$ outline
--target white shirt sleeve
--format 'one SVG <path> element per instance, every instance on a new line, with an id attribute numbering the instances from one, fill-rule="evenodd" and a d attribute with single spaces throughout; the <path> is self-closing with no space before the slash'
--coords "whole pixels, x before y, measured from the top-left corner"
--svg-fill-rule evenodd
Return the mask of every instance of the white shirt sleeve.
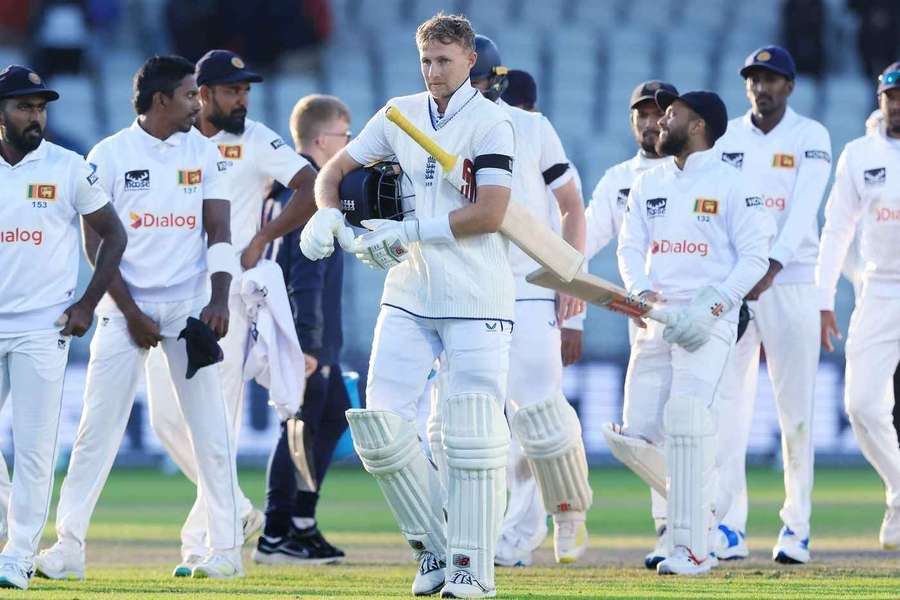
<path id="1" fill-rule="evenodd" d="M 514 162 L 515 152 L 515 138 L 512 124 L 508 121 L 502 121 L 495 124 L 487 130 L 481 140 L 476 140 L 473 146 L 473 160 L 481 156 L 494 154 L 511 157 Z M 504 169 L 487 167 L 479 169 L 475 172 L 476 186 L 493 185 L 510 188 L 512 180 L 512 172 Z"/>
<path id="2" fill-rule="evenodd" d="M 541 117 L 541 146 L 540 167 L 545 183 L 551 190 L 555 190 L 569 182 L 574 176 L 573 171 L 558 134 L 553 126 L 546 117 Z"/>
<path id="3" fill-rule="evenodd" d="M 92 213 L 109 203 L 109 196 L 100 183 L 97 168 L 80 159 L 75 159 L 72 167 L 74 171 L 74 196 L 72 204 L 77 213 L 84 215 Z"/>
<path id="4" fill-rule="evenodd" d="M 362 165 L 384 159 L 394 154 L 385 132 L 385 112 L 387 107 L 383 107 L 372 116 L 358 136 L 346 146 L 346 151 L 354 161 Z"/>
<path id="5" fill-rule="evenodd" d="M 94 147 L 89 153 L 86 159 L 94 173 L 97 179 L 97 185 L 101 187 L 111 199 L 115 199 L 114 192 L 116 175 L 114 160 L 110 159 L 110 154 L 107 150 L 107 144 L 100 144 Z"/>
<path id="6" fill-rule="evenodd" d="M 605 174 L 598 183 L 594 190 L 589 204 L 585 211 L 586 227 L 585 256 L 589 261 L 615 237 L 615 227 L 614 222 L 615 216 L 613 212 L 616 200 L 617 190 L 612 189 L 609 175 Z"/>
<path id="7" fill-rule="evenodd" d="M 846 148 L 838 160 L 834 183 L 825 208 L 825 222 L 820 241 L 818 262 L 816 272 L 816 280 L 819 294 L 821 310 L 834 310 L 835 293 L 843 262 L 854 236 L 857 224 L 862 214 L 862 206 L 861 199 L 848 166 L 849 159 Z"/>
<path id="8" fill-rule="evenodd" d="M 737 254 L 737 261 L 725 281 L 715 287 L 735 305 L 739 305 L 746 295 L 767 272 L 770 245 L 777 228 L 773 218 L 765 209 L 761 198 L 747 178 L 737 174 L 729 192 L 726 224 L 731 242 Z"/>
<path id="9" fill-rule="evenodd" d="M 769 256 L 786 267 L 791 262 L 800 244 L 809 231 L 811 223 L 816 223 L 818 213 L 831 172 L 831 141 L 827 130 L 816 122 L 808 131 L 801 143 L 798 171 L 787 214 L 780 232 L 774 242 Z"/>
<path id="10" fill-rule="evenodd" d="M 647 253 L 649 246 L 649 234 L 641 207 L 643 203 L 640 190 L 643 174 L 635 182 L 630 191 L 627 203 L 627 209 L 619 236 L 617 252 L 620 274 L 626 289 L 631 293 L 635 294 L 654 289 L 646 271 Z"/>
<path id="11" fill-rule="evenodd" d="M 203 200 L 223 200 L 232 201 L 232 194 L 226 173 L 228 167 L 227 162 L 222 160 L 220 153 L 216 145 L 212 141 L 207 141 L 204 150 L 204 164 L 202 176 Z"/>
<path id="12" fill-rule="evenodd" d="M 293 148 L 284 142 L 282 138 L 270 129 L 258 123 L 259 130 L 256 136 L 255 142 L 258 146 L 259 162 L 260 167 L 266 175 L 274 179 L 286 187 L 289 187 L 290 182 L 297 173 L 309 164 L 307 160 L 295 152 Z"/>

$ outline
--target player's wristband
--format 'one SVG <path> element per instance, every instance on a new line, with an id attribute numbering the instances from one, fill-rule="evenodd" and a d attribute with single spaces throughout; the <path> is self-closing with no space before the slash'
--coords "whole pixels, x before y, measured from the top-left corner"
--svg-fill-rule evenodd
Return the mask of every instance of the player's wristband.
<path id="1" fill-rule="evenodd" d="M 410 237 L 411 241 L 417 240 L 426 243 L 450 243 L 455 242 L 455 238 L 450 227 L 449 219 L 449 215 L 434 217 L 412 221 L 404 222 L 404 226 L 409 225 L 415 232 L 410 231 Z"/>
<path id="2" fill-rule="evenodd" d="M 210 274 L 221 272 L 230 273 L 234 278 L 241 273 L 240 265 L 234 247 L 229 243 L 221 242 L 210 246 L 207 250 L 207 269 Z"/>

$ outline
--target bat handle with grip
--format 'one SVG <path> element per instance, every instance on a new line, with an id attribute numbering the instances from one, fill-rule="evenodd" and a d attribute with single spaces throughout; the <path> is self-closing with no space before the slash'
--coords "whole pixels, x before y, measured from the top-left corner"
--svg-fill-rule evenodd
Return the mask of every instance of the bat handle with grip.
<path id="1" fill-rule="evenodd" d="M 444 170 L 449 172 L 454 166 L 456 161 L 456 157 L 446 152 L 420 130 L 402 114 L 399 110 L 392 106 L 386 109 L 385 115 L 388 120 L 394 123 L 439 162 Z"/>
<path id="2" fill-rule="evenodd" d="M 668 311 L 660 309 L 650 309 L 644 316 L 656 321 L 665 325 L 669 325 L 672 319 L 672 314 Z"/>

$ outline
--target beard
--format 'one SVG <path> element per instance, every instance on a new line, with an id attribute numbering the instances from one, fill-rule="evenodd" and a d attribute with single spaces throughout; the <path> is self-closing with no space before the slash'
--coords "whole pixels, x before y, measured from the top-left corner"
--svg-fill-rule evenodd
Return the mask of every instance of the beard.
<path id="1" fill-rule="evenodd" d="M 640 145 L 641 149 L 645 154 L 652 155 L 658 155 L 657 146 L 659 139 L 659 133 L 652 136 L 645 134 L 640 138 Z"/>
<path id="2" fill-rule="evenodd" d="M 228 115 L 221 113 L 217 113 L 208 117 L 209 122 L 218 129 L 223 130 L 230 134 L 239 135 L 243 133 L 245 129 L 246 110 L 237 110 Z"/>
<path id="3" fill-rule="evenodd" d="M 17 132 L 11 127 L 6 128 L 7 139 L 8 143 L 16 148 L 24 154 L 27 154 L 37 149 L 43 140 L 43 131 L 39 124 L 32 124 L 24 129 L 22 132 Z M 31 133 L 36 131 L 37 135 Z"/>
<path id="4" fill-rule="evenodd" d="M 687 143 L 688 139 L 686 130 L 669 130 L 663 138 L 662 132 L 655 146 L 656 153 L 661 156 L 674 156 L 680 154 L 684 149 Z"/>

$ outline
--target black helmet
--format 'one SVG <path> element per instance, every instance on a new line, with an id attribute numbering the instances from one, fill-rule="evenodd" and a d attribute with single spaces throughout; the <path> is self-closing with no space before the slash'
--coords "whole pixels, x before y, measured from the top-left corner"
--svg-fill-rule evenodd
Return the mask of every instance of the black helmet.
<path id="1" fill-rule="evenodd" d="M 470 72 L 470 80 L 488 79 L 489 84 L 488 89 L 483 91 L 483 95 L 491 101 L 496 101 L 505 90 L 508 84 L 507 77 L 508 69 L 502 63 L 499 50 L 494 42 L 489 38 L 480 34 L 475 36 L 475 50 L 477 54 L 476 62 Z"/>
<path id="2" fill-rule="evenodd" d="M 403 200 L 408 197 L 414 198 L 411 182 L 407 179 L 409 196 L 404 196 L 403 179 L 407 177 L 401 170 L 397 162 L 381 161 L 355 169 L 344 176 L 339 187 L 341 210 L 350 224 L 362 228 L 362 221 L 368 219 L 389 219 L 402 221 L 404 216 Z"/>

